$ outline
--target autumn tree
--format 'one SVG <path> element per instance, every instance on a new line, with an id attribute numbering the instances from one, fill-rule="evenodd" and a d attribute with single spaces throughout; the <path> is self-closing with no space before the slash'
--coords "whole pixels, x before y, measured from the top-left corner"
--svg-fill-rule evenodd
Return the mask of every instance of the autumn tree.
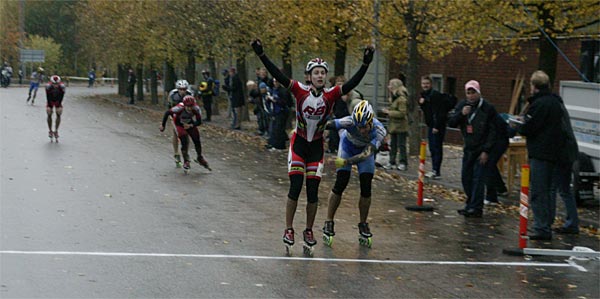
<path id="1" fill-rule="evenodd" d="M 459 4 L 468 2 L 448 2 L 444 4 L 436 1 L 397 0 L 381 1 L 380 14 L 380 20 L 379 24 L 371 23 L 376 27 L 381 39 L 381 50 L 386 51 L 393 60 L 406 61 L 405 66 L 407 80 L 406 85 L 410 95 L 408 103 L 410 130 L 410 154 L 418 154 L 421 132 L 422 128 L 418 125 L 424 122 L 418 118 L 420 114 L 417 103 L 419 97 L 420 85 L 419 68 L 420 60 L 424 58 L 434 60 L 450 53 L 457 44 L 452 38 L 452 31 L 460 24 L 459 20 L 462 16 L 462 9 Z"/>
<path id="2" fill-rule="evenodd" d="M 494 57 L 500 52 L 507 52 L 517 56 L 520 50 L 519 43 L 524 40 L 537 40 L 539 45 L 538 68 L 545 71 L 553 83 L 556 76 L 556 70 L 558 54 L 556 43 L 557 39 L 579 38 L 587 36 L 598 38 L 600 34 L 600 19 L 597 15 L 600 11 L 600 2 L 592 0 L 551 1 L 535 0 L 516 0 L 510 1 L 476 0 L 468 7 L 470 17 L 463 20 L 470 20 L 471 24 L 460 27 L 470 32 L 457 32 L 470 42 L 465 44 L 479 51 L 483 55 Z M 478 30 L 467 30 L 474 29 L 474 23 L 483 21 L 491 26 L 480 26 Z M 497 45 L 490 52 L 485 50 L 488 45 Z"/>

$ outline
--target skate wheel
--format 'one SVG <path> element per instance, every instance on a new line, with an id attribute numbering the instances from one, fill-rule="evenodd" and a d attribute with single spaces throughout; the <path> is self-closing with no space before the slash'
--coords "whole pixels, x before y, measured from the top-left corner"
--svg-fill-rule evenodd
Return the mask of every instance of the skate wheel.
<path id="1" fill-rule="evenodd" d="M 333 236 L 323 235 L 323 240 L 325 245 L 331 247 L 333 242 Z"/>
<path id="2" fill-rule="evenodd" d="M 185 169 L 187 170 L 184 170 L 184 174 L 187 175 L 189 174 L 189 170 Z"/>
<path id="3" fill-rule="evenodd" d="M 181 168 L 182 167 L 182 163 L 180 162 L 176 162 L 176 168 Z"/>
<path id="4" fill-rule="evenodd" d="M 359 236 L 359 244 L 366 247 L 371 248 L 372 246 L 372 237 L 370 237 L 366 238 L 361 236 L 360 238 Z"/>
<path id="5" fill-rule="evenodd" d="M 311 257 L 313 256 L 313 252 L 314 250 L 313 246 L 310 246 L 305 244 L 303 247 L 303 252 L 305 256 Z"/>
<path id="6" fill-rule="evenodd" d="M 292 257 L 292 246 L 294 245 L 285 244 L 286 256 L 290 257 L 291 255 Z"/>

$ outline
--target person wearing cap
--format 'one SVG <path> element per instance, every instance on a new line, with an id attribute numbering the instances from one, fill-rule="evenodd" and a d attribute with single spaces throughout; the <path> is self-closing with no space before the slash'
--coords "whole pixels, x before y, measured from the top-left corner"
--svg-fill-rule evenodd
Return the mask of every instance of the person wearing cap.
<path id="1" fill-rule="evenodd" d="M 497 124 L 496 119 L 498 113 L 492 104 L 482 98 L 479 83 L 474 80 L 470 80 L 465 85 L 466 99 L 459 102 L 455 108 L 455 112 L 448 122 L 449 127 L 459 128 L 463 137 L 464 144 L 463 149 L 463 156 L 461 174 L 462 185 L 467 198 L 464 209 L 458 209 L 458 213 L 466 217 L 475 217 L 479 218 L 483 216 L 484 196 L 484 189 L 489 157 L 491 151 L 496 139 Z"/>

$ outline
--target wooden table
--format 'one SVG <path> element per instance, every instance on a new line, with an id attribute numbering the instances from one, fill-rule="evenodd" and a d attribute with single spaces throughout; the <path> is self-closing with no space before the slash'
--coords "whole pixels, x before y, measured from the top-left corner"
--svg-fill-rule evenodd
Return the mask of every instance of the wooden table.
<path id="1" fill-rule="evenodd" d="M 521 138 L 516 140 L 513 138 L 510 139 L 509 145 L 505 153 L 503 158 L 498 163 L 498 167 L 502 175 L 507 177 L 507 188 L 509 193 L 513 190 L 515 182 L 515 177 L 522 164 L 527 163 L 527 154 L 526 143 L 525 138 L 521 137 Z M 504 171 L 506 163 L 506 174 Z M 519 186 L 521 182 L 517 182 Z"/>

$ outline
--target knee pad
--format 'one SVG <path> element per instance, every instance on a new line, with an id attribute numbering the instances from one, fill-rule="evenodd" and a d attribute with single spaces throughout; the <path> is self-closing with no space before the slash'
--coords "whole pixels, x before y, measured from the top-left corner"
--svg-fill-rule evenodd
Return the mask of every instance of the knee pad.
<path id="1" fill-rule="evenodd" d="M 337 195 L 341 196 L 348 184 L 350 177 L 351 173 L 350 171 L 340 170 L 342 171 L 337 171 L 337 175 L 335 183 L 333 189 L 332 187 L 332 192 Z"/>
<path id="2" fill-rule="evenodd" d="M 371 185 L 373 177 L 373 173 L 363 173 L 359 175 L 361 194 L 362 197 L 371 197 Z"/>
<path id="3" fill-rule="evenodd" d="M 307 179 L 306 185 L 308 186 L 306 187 L 307 193 L 307 199 L 308 203 L 317 203 L 318 201 L 318 189 L 320 182 L 320 180 L 311 178 L 312 179 Z"/>
<path id="4" fill-rule="evenodd" d="M 302 188 L 304 177 L 303 175 L 295 174 L 296 175 L 291 175 L 289 176 L 290 180 L 290 186 L 288 194 L 288 198 L 292 200 L 297 201 L 299 197 Z"/>

